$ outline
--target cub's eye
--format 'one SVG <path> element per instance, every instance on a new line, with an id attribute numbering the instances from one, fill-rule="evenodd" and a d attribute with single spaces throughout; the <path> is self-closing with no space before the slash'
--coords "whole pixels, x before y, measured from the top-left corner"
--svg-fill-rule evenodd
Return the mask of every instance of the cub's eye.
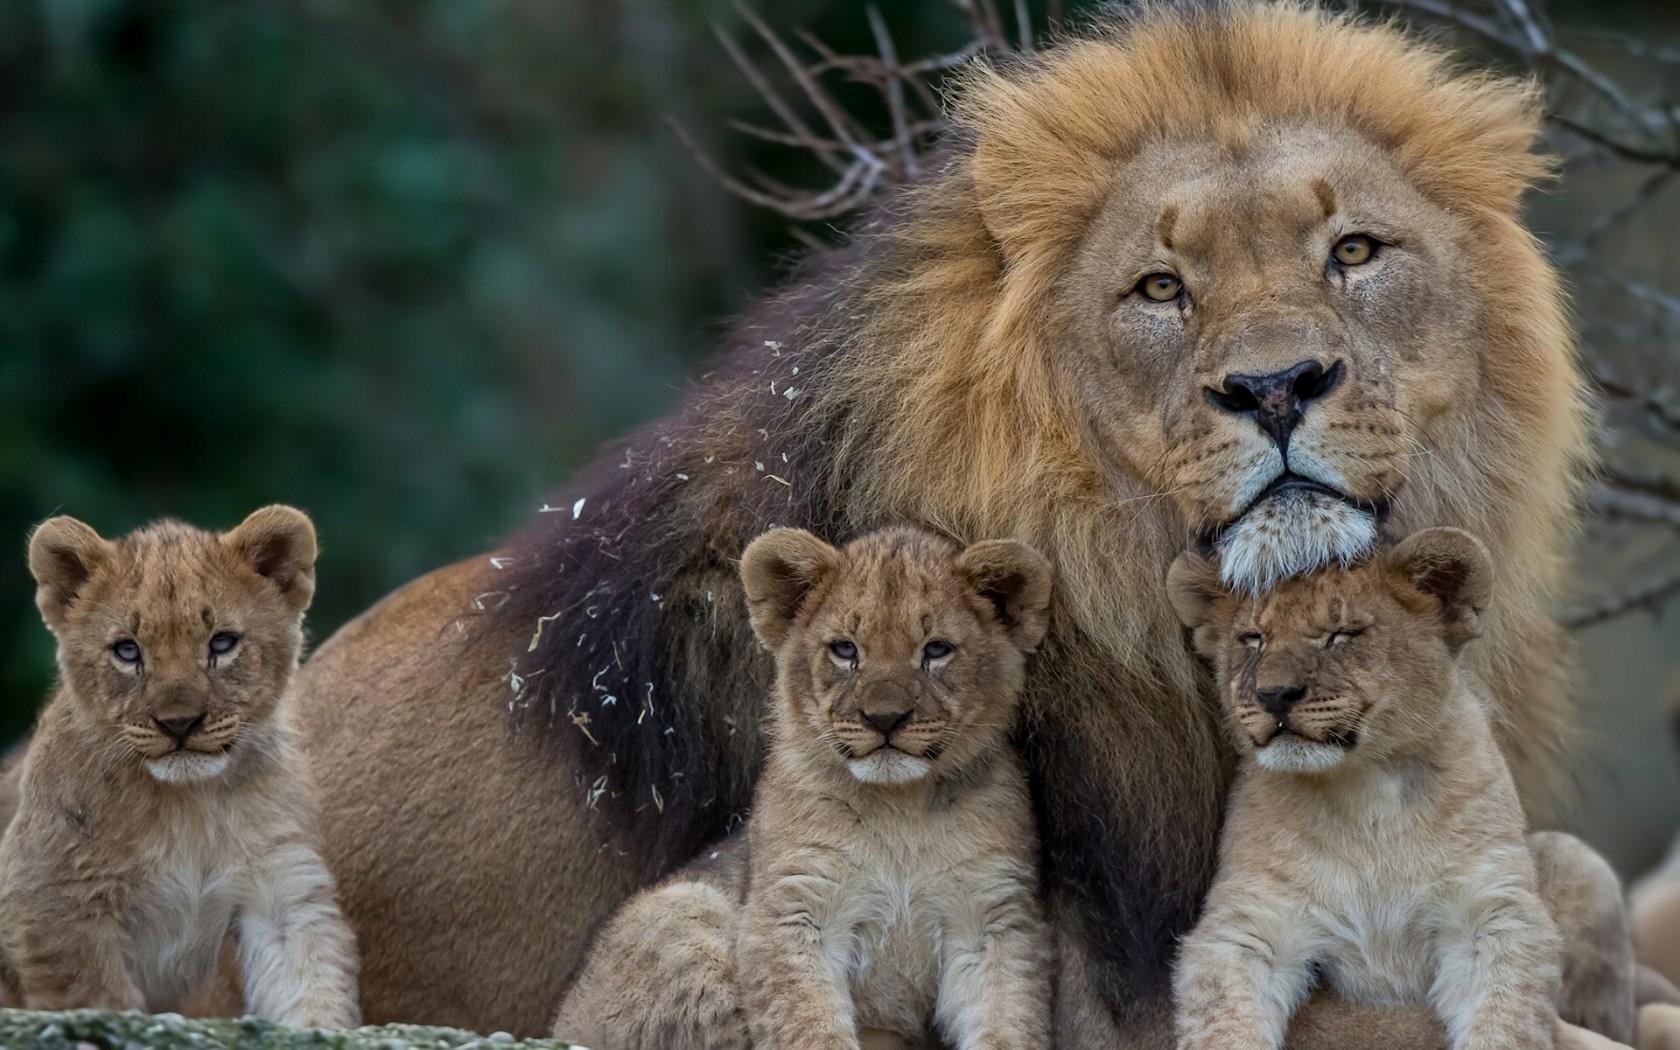
<path id="1" fill-rule="evenodd" d="M 830 643 L 829 650 L 836 659 L 846 662 L 856 662 L 858 651 L 854 643 L 849 640 L 841 639 Z"/>
<path id="2" fill-rule="evenodd" d="M 1347 236 L 1338 241 L 1333 249 L 1332 254 L 1335 261 L 1344 266 L 1359 266 L 1373 259 L 1377 252 L 1377 244 L 1371 237 L 1361 234 Z"/>
<path id="3" fill-rule="evenodd" d="M 239 644 L 240 637 L 237 633 L 222 631 L 213 635 L 209 642 L 209 652 L 215 655 L 224 655 L 230 652 Z"/>
<path id="4" fill-rule="evenodd" d="M 111 649 L 116 658 L 124 663 L 137 664 L 141 658 L 141 650 L 139 645 L 131 639 L 122 639 L 112 645 Z"/>
<path id="5" fill-rule="evenodd" d="M 1157 302 L 1170 302 L 1178 299 L 1184 290 L 1181 280 L 1171 273 L 1160 272 L 1147 275 L 1141 279 L 1135 289 L 1150 300 Z"/>
<path id="6" fill-rule="evenodd" d="M 1345 644 L 1364 633 L 1364 628 L 1344 629 L 1333 632 L 1326 638 L 1325 647 L 1328 648 Z"/>
<path id="7" fill-rule="evenodd" d="M 1262 640 L 1262 636 L 1256 632 L 1246 632 L 1239 635 L 1237 639 L 1239 643 L 1248 648 L 1255 649 L 1261 648 Z"/>
<path id="8" fill-rule="evenodd" d="M 945 641 L 936 639 L 928 642 L 923 649 L 923 659 L 925 663 L 938 661 L 948 656 L 954 651 L 954 647 Z"/>

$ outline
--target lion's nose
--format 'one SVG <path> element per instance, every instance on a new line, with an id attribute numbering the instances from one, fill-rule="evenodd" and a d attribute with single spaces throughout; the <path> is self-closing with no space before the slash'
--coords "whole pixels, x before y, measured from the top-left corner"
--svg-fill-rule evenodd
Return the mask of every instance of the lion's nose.
<path id="1" fill-rule="evenodd" d="M 1251 416 L 1259 427 L 1272 438 L 1280 450 L 1286 453 L 1290 436 L 1301 420 L 1308 403 L 1326 395 L 1340 383 L 1346 370 L 1340 360 L 1327 367 L 1317 360 L 1310 359 L 1299 362 L 1284 371 L 1267 374 L 1231 374 L 1224 377 L 1221 389 L 1206 388 L 1207 399 L 1216 407 L 1231 414 Z"/>
<path id="2" fill-rule="evenodd" d="M 1256 695 L 1258 702 L 1263 709 L 1281 721 L 1306 696 L 1306 688 L 1299 686 L 1258 689 Z"/>
<path id="3" fill-rule="evenodd" d="M 178 745 L 183 744 L 188 737 L 202 725 L 204 718 L 202 714 L 179 717 L 167 718 L 158 718 L 154 717 L 154 721 L 160 730 L 173 739 Z"/>
<path id="4" fill-rule="evenodd" d="M 882 734 L 884 738 L 890 738 L 891 733 L 911 719 L 915 704 L 915 699 L 911 692 L 895 682 L 878 682 L 866 692 L 859 711 L 862 721 Z"/>

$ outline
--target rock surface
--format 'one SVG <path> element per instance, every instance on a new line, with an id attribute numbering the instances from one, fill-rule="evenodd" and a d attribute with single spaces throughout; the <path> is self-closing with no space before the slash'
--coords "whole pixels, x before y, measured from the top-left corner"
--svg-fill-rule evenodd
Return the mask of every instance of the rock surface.
<path id="1" fill-rule="evenodd" d="M 0 1050 L 186 1050 L 291 1050 L 295 1048 L 330 1048 L 336 1050 L 566 1050 L 568 1044 L 544 1040 L 518 1041 L 505 1033 L 483 1036 L 455 1029 L 404 1025 L 391 1025 L 343 1031 L 300 1031 L 253 1018 L 237 1019 L 184 1019 L 178 1015 L 81 1011 L 56 1013 L 0 1009 Z"/>

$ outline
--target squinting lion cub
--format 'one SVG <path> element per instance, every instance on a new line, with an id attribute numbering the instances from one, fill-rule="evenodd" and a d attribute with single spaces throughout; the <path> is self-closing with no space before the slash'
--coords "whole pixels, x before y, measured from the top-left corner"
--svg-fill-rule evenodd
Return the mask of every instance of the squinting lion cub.
<path id="1" fill-rule="evenodd" d="M 287 724 L 284 697 L 300 655 L 302 618 L 314 592 L 315 532 L 307 516 L 286 506 L 258 510 L 231 532 L 215 535 L 175 522 L 160 522 L 112 542 L 70 517 L 51 518 L 32 535 L 29 558 L 42 615 L 57 638 L 61 685 L 41 717 L 23 766 L 18 814 L 0 846 L 0 972 L 11 995 L 30 1008 L 173 1009 L 211 977 L 226 935 L 235 932 L 250 1012 L 298 1027 L 354 1027 L 358 1022 L 355 946 L 314 843 L 315 815 L 301 760 Z"/>
<path id="2" fill-rule="evenodd" d="M 1036 838 L 1025 775 L 1008 741 L 1028 653 L 1044 635 L 1051 582 L 1048 562 L 1019 542 L 989 541 L 964 549 L 917 529 L 874 533 L 837 550 L 805 531 L 776 528 L 754 541 L 742 556 L 741 575 L 753 629 L 775 658 L 776 682 L 768 719 L 769 751 L 746 831 L 726 852 L 745 851 L 744 897 L 716 951 L 696 951 L 695 885 L 673 884 L 634 897 L 598 935 L 590 966 L 564 1000 L 556 1036 L 616 1050 L 746 1047 L 762 1050 L 850 1050 L 894 1046 L 1038 1050 L 1049 1045 L 1051 949 L 1036 897 Z M 659 1003 L 640 993 L 649 966 L 666 975 L 652 987 Z"/>
<path id="3" fill-rule="evenodd" d="M 1460 667 L 1459 650 L 1478 635 L 1493 579 L 1483 544 L 1462 530 L 1435 528 L 1414 534 L 1383 558 L 1286 582 L 1259 598 L 1229 593 L 1212 565 L 1193 555 L 1182 556 L 1168 575 L 1169 594 L 1201 653 L 1209 658 L 1244 761 L 1230 798 L 1217 875 L 1199 923 L 1184 941 L 1174 980 L 1180 1050 L 1273 1050 L 1282 1046 L 1292 1015 L 1319 981 L 1347 999 L 1374 1004 L 1427 1003 L 1440 1015 L 1454 1050 L 1525 1050 L 1553 1046 L 1559 1030 L 1560 937 L 1540 895 L 1534 852 L 1549 875 L 1585 847 L 1537 835 L 1532 854 L 1525 819 L 1472 674 Z M 1625 1038 L 1631 1033 L 1631 995 L 1605 983 L 1613 1008 L 1589 1019 Z M 1615 879 L 1601 891 L 1591 875 L 1577 881 L 1576 904 L 1606 892 L 1615 911 Z M 1571 1042 L 1593 1039 L 1565 1024 Z"/>

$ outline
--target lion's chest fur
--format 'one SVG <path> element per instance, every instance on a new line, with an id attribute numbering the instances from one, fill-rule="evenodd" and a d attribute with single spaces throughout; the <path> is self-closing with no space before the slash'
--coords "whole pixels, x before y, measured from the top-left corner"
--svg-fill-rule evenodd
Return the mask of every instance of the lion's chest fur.
<path id="1" fill-rule="evenodd" d="M 752 823 L 753 876 L 743 923 L 774 922 L 797 914 L 815 929 L 824 970 L 849 994 L 859 1028 L 895 1032 L 915 1041 L 933 1031 L 941 985 L 963 956 L 978 951 L 990 932 L 1032 910 L 1036 886 L 1033 857 L 1036 845 L 1023 773 L 1012 755 L 998 760 L 991 782 L 971 788 L 947 804 L 854 809 L 833 799 L 782 795 L 772 771 L 761 784 L 761 802 Z"/>
<path id="2" fill-rule="evenodd" d="M 277 815 L 271 802 L 252 791 L 182 794 L 148 816 L 145 835 L 130 844 L 131 888 L 125 925 L 134 948 L 129 971 L 151 1005 L 172 1006 L 214 972 L 222 943 L 240 915 L 261 890 L 258 873 L 264 851 L 276 838 Z M 271 796 L 285 793 L 271 789 Z"/>
<path id="3" fill-rule="evenodd" d="M 221 945 L 236 916 L 241 898 L 241 867 L 229 863 L 201 863 L 196 858 L 159 871 L 138 897 L 127 927 L 135 949 L 129 971 L 150 1004 L 172 1005 L 213 972 Z"/>
<path id="4" fill-rule="evenodd" d="M 938 984 L 944 931 L 950 926 L 969 924 L 958 878 L 907 857 L 907 863 L 854 872 L 838 881 L 832 890 L 832 913 L 824 925 L 824 950 L 834 971 L 844 974 L 862 1026 L 901 1031 L 926 1029 L 930 1026 Z"/>

